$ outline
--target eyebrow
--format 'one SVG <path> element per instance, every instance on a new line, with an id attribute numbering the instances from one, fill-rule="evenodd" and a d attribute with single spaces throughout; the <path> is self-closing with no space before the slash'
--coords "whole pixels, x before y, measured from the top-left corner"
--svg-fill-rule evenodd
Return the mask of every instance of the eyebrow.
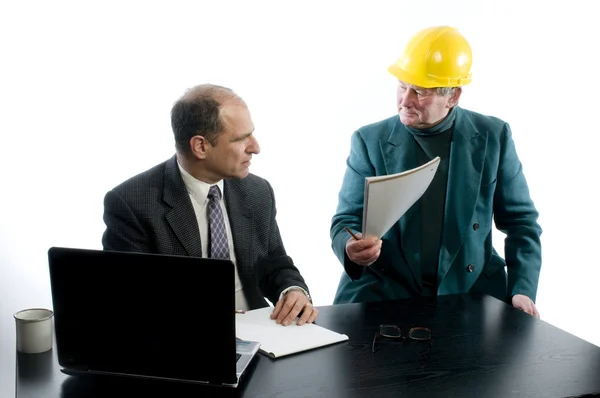
<path id="1" fill-rule="evenodd" d="M 254 129 L 251 131 L 250 132 L 238 137 L 236 137 L 231 140 L 232 142 L 244 140 L 245 139 L 252 135 L 254 133 L 255 129 Z"/>
<path id="2" fill-rule="evenodd" d="M 402 87 L 406 88 L 410 88 L 414 90 L 431 90 L 434 88 L 428 88 L 422 87 L 406 84 L 401 84 Z"/>

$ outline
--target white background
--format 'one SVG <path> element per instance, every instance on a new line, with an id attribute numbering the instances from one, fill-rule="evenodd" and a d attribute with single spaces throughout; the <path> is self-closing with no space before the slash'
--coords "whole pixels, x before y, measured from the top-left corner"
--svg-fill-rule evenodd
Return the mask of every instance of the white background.
<path id="1" fill-rule="evenodd" d="M 50 246 L 101 248 L 103 196 L 112 186 L 172 156 L 174 149 L 169 114 L 173 102 L 190 86 L 206 82 L 229 86 L 247 100 L 263 152 L 254 158 L 251 171 L 270 180 L 276 192 L 279 224 L 286 247 L 307 281 L 317 305 L 331 304 L 342 269 L 330 247 L 329 229 L 344 171 L 351 133 L 360 126 L 394 115 L 396 80 L 385 69 L 397 58 L 404 42 L 416 31 L 429 25 L 448 24 L 456 27 L 469 39 L 474 52 L 473 83 L 465 88 L 460 106 L 509 121 L 533 198 L 541 214 L 543 263 L 537 302 L 543 320 L 600 346 L 600 325 L 598 321 L 598 193 L 597 183 L 599 65 L 598 42 L 600 35 L 593 1 L 404 1 L 334 2 L 228 1 L 184 2 L 120 1 L 86 2 L 2 2 L 0 8 L 0 163 L 2 190 L 0 197 L 0 323 L 13 323 L 12 314 L 23 307 L 51 307 L 46 253 Z M 495 246 L 503 253 L 502 235 L 496 234 Z"/>

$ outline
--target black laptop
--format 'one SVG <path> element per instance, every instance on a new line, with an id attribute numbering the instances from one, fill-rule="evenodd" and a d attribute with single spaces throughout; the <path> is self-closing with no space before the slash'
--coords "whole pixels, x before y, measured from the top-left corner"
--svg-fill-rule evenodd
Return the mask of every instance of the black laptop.
<path id="1" fill-rule="evenodd" d="M 258 351 L 260 343 L 235 340 L 235 294 L 234 265 L 231 261 L 178 256 L 58 247 L 51 247 L 48 252 L 57 351 L 59 364 L 63 372 L 70 375 L 97 374 L 173 380 L 196 383 L 237 387 L 241 377 Z"/>

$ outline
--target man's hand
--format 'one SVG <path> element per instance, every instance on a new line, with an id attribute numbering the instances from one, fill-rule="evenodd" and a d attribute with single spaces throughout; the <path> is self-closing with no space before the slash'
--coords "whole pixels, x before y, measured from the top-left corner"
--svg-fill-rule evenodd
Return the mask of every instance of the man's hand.
<path id="1" fill-rule="evenodd" d="M 346 244 L 346 253 L 352 262 L 364 266 L 369 266 L 377 260 L 381 252 L 382 240 L 374 237 L 372 238 L 362 239 L 362 234 L 359 233 L 355 235 L 361 239 L 357 240 L 352 237 L 349 238 Z"/>
<path id="2" fill-rule="evenodd" d="M 300 317 L 297 322 L 297 325 L 300 326 L 306 323 L 313 323 L 317 317 L 318 311 L 310 302 L 307 296 L 300 290 L 296 289 L 292 289 L 285 294 L 284 297 L 277 302 L 271 315 L 271 319 L 276 319 L 276 323 L 286 326 L 290 325 L 295 318 L 301 313 Z"/>
<path id="3" fill-rule="evenodd" d="M 512 305 L 516 308 L 525 312 L 537 318 L 540 318 L 540 315 L 535 305 L 532 300 L 528 296 L 517 294 L 512 297 Z"/>

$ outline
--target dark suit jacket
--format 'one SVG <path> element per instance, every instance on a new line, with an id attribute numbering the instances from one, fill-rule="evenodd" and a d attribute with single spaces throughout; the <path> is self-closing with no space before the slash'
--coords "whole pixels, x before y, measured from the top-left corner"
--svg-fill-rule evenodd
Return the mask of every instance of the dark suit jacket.
<path id="1" fill-rule="evenodd" d="M 538 213 L 530 196 L 528 186 L 514 144 L 509 125 L 500 119 L 483 115 L 457 107 L 449 158 L 449 170 L 438 273 L 438 295 L 472 292 L 483 292 L 508 301 L 514 294 L 523 294 L 535 301 L 541 265 L 541 229 L 537 221 Z M 420 243 L 420 219 L 418 206 L 412 206 L 384 236 L 380 258 L 367 268 L 352 262 L 345 253 L 345 245 L 350 236 L 344 229 L 345 225 L 360 232 L 362 223 L 365 177 L 398 173 L 419 166 L 419 147 L 412 135 L 400 121 L 397 114 L 387 119 L 361 128 L 353 134 L 350 153 L 336 211 L 331 224 L 332 248 L 346 271 L 341 277 L 334 303 L 373 301 L 421 296 Z M 494 249 L 492 242 L 493 225 L 506 234 L 503 259 Z"/>
<path id="2" fill-rule="evenodd" d="M 180 173 L 175 156 L 172 158 L 122 183 L 107 193 L 104 200 L 104 220 L 106 227 L 102 240 L 104 250 L 131 251 L 202 257 L 199 229 L 191 201 Z M 275 303 L 284 289 L 293 285 L 308 289 L 303 278 L 284 249 L 277 223 L 274 193 L 269 183 L 260 177 L 250 174 L 242 180 L 224 180 L 224 193 L 232 234 L 239 276 L 250 308 L 260 308 L 268 305 L 264 297 Z"/>

